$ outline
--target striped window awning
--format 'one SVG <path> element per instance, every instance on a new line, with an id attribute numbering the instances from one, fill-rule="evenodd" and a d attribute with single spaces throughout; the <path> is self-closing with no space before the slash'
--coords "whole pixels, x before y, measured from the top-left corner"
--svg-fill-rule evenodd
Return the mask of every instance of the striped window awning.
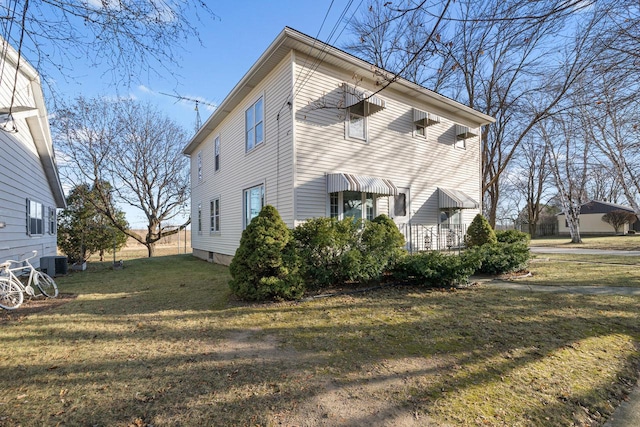
<path id="1" fill-rule="evenodd" d="M 458 140 L 462 140 L 478 136 L 478 132 L 474 129 L 470 129 L 469 127 L 460 125 L 456 125 L 456 135 Z"/>
<path id="2" fill-rule="evenodd" d="M 369 96 L 363 91 L 357 89 L 349 84 L 343 83 L 343 86 L 345 94 L 345 106 L 349 108 L 351 112 L 363 116 L 368 116 L 376 113 L 384 109 L 386 105 L 385 101 L 374 95 Z"/>
<path id="3" fill-rule="evenodd" d="M 332 173 L 327 175 L 327 189 L 328 193 L 335 193 L 345 191 L 353 191 L 377 194 L 380 195 L 398 195 L 398 189 L 390 180 L 382 178 L 344 173 Z"/>
<path id="4" fill-rule="evenodd" d="M 436 115 L 414 108 L 413 111 L 413 121 L 417 124 L 426 127 L 440 123 L 440 117 Z"/>
<path id="5" fill-rule="evenodd" d="M 439 207 L 442 208 L 467 209 L 475 209 L 479 208 L 479 203 L 462 191 L 442 188 L 438 188 L 439 198 Z"/>

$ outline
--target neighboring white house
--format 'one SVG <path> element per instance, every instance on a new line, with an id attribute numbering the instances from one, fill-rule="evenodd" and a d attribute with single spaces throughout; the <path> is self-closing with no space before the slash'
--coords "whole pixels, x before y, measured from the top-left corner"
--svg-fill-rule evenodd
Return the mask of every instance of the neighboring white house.
<path id="1" fill-rule="evenodd" d="M 629 206 L 621 205 L 608 202 L 592 200 L 581 205 L 580 210 L 579 219 L 580 235 L 591 234 L 615 234 L 615 230 L 613 226 L 603 221 L 602 218 L 606 213 L 619 210 L 634 213 L 634 209 Z M 558 221 L 558 231 L 560 235 L 568 235 L 570 233 L 564 212 L 557 215 Z M 626 235 L 630 230 L 636 231 L 640 231 L 640 221 L 636 221 L 633 224 L 625 223 L 619 232 Z"/>
<path id="2" fill-rule="evenodd" d="M 275 206 L 290 228 L 311 218 L 324 216 L 370 218 L 383 213 L 393 218 L 414 248 L 434 247 L 438 231 L 463 229 L 481 209 L 481 179 L 480 128 L 495 121 L 490 117 L 418 85 L 399 79 L 381 91 L 385 72 L 343 51 L 286 27 L 234 88 L 184 149 L 191 159 L 192 244 L 194 255 L 216 262 L 227 264 L 235 253 L 243 230 L 266 203 Z"/>
<path id="3" fill-rule="evenodd" d="M 33 249 L 39 252 L 34 264 L 37 268 L 40 256 L 53 256 L 57 254 L 56 209 L 65 207 L 65 200 L 55 161 L 46 109 L 39 77 L 35 69 L 10 46 L 0 38 L 0 246 L 0 262 L 9 259 L 19 259 L 24 256 L 30 256 Z"/>

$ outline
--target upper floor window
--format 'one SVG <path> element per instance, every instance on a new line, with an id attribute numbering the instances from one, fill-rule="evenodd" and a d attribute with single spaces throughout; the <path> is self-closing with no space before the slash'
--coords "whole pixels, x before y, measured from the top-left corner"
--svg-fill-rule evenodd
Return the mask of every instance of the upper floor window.
<path id="1" fill-rule="evenodd" d="M 413 109 L 414 136 L 425 138 L 427 137 L 427 128 L 430 126 L 436 125 L 440 123 L 440 117 L 432 113 L 427 112 L 413 107 Z"/>
<path id="2" fill-rule="evenodd" d="M 359 139 L 366 140 L 366 121 L 365 116 L 361 115 L 357 112 L 350 108 L 348 118 L 349 116 L 348 127 L 348 136 L 351 138 L 355 138 Z"/>
<path id="3" fill-rule="evenodd" d="M 466 126 L 456 125 L 455 127 L 456 133 L 456 137 L 455 146 L 458 148 L 466 148 L 466 139 L 477 137 L 479 134 L 478 130 L 470 128 Z"/>
<path id="4" fill-rule="evenodd" d="M 264 103 L 262 95 L 253 105 L 246 110 L 245 115 L 246 148 L 247 152 L 264 142 Z"/>
<path id="5" fill-rule="evenodd" d="M 215 171 L 218 171 L 220 168 L 220 136 L 217 136 L 214 141 L 214 163 Z"/>
<path id="6" fill-rule="evenodd" d="M 31 236 L 44 234 L 44 206 L 40 203 L 29 199 L 28 198 L 26 202 L 27 212 L 27 234 Z"/>
<path id="7" fill-rule="evenodd" d="M 201 183 L 203 178 L 202 163 L 202 151 L 199 151 L 197 154 L 197 166 L 198 182 Z"/>

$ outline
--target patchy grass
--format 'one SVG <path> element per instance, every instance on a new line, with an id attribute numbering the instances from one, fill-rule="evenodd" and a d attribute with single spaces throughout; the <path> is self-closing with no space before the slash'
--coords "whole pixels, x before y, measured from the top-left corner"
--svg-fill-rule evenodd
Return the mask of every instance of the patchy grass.
<path id="1" fill-rule="evenodd" d="M 227 269 L 183 255 L 127 261 L 123 270 L 112 271 L 109 263 L 91 265 L 89 271 L 58 279 L 61 291 L 78 297 L 48 310 L 21 316 L 20 310 L 0 323 L 0 337 L 6 350 L 0 356 L 0 380 L 4 386 L 0 402 L 0 425 L 38 426 L 43 425 L 175 426 L 184 425 L 456 425 L 522 426 L 601 425 L 636 380 L 640 358 L 637 344 L 640 339 L 640 299 L 631 297 L 532 294 L 476 287 L 461 291 L 432 291 L 410 287 L 394 287 L 297 303 L 246 305 L 229 298 Z"/>
<path id="2" fill-rule="evenodd" d="M 582 237 L 582 243 L 578 244 L 571 243 L 571 239 L 567 236 L 547 238 L 540 238 L 532 239 L 530 245 L 538 247 L 564 247 L 573 248 L 596 249 L 621 250 L 640 250 L 640 233 L 633 235 L 605 236 L 592 236 Z"/>
<path id="3" fill-rule="evenodd" d="M 560 286 L 564 285 L 575 286 L 603 286 L 626 287 L 640 287 L 640 270 L 635 266 L 619 263 L 595 262 L 571 260 L 559 261 L 555 256 L 548 261 L 532 262 L 528 266 L 533 276 L 520 279 L 517 281 L 535 285 Z M 578 258 L 576 255 L 570 258 Z M 608 261 L 615 261 L 613 258 Z"/>

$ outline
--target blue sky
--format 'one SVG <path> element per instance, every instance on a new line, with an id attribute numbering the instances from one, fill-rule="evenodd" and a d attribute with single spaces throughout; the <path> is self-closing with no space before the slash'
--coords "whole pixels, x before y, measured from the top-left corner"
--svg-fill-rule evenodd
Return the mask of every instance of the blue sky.
<path id="1" fill-rule="evenodd" d="M 202 23 L 199 27 L 203 46 L 194 41 L 187 46 L 183 46 L 184 52 L 180 61 L 182 66 L 171 70 L 174 77 L 140 77 L 140 84 L 128 88 L 128 95 L 155 105 L 191 133 L 195 130 L 196 113 L 192 102 L 179 102 L 174 98 L 160 94 L 160 92 L 177 94 L 189 98 L 201 99 L 208 103 L 219 104 L 281 31 L 287 26 L 338 46 L 342 45 L 349 39 L 349 32 L 345 29 L 346 21 L 355 14 L 359 15 L 367 3 L 363 1 L 335 0 L 281 0 L 209 2 L 209 7 L 220 19 Z M 88 68 L 86 63 L 74 64 L 73 81 L 56 80 L 56 91 L 70 98 L 78 96 L 117 96 L 116 90 L 111 84 L 111 76 L 98 69 Z M 143 214 L 127 208 L 127 219 L 132 227 L 139 228 L 145 224 Z M 206 121 L 213 110 L 201 104 L 199 108 L 202 122 Z M 337 25 L 338 29 L 330 41 L 331 30 Z M 340 16 L 349 5 L 348 12 L 344 14 L 345 18 L 340 21 Z M 321 27 L 328 10 L 329 12 L 321 32 Z M 342 31 L 341 38 L 336 36 Z"/>

